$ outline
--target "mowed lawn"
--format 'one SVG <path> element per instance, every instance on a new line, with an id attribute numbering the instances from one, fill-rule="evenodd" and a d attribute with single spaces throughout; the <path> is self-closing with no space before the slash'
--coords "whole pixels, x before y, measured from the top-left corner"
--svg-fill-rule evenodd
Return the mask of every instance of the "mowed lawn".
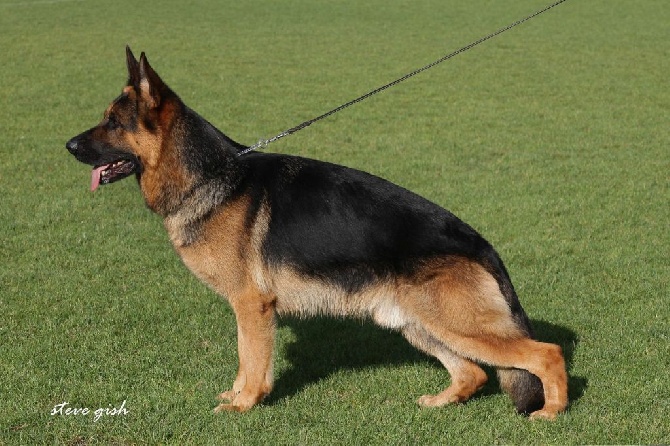
<path id="1" fill-rule="evenodd" d="M 569 444 L 670 443 L 670 87 L 670 10 L 666 0 L 570 0 L 533 20 L 404 83 L 268 147 L 270 151 L 312 157 L 366 170 L 402 185 L 453 211 L 481 232 L 500 251 L 540 339 L 562 345 L 569 365 L 570 407 L 554 422 L 532 422 L 515 414 L 510 399 L 500 391 L 492 372 L 490 383 L 467 404 L 425 411 L 414 403 L 421 394 L 438 392 L 449 384 L 449 375 L 437 362 L 412 349 L 401 336 L 359 320 L 280 320 L 275 357 L 276 388 L 263 404 L 246 414 L 213 414 L 216 394 L 230 387 L 237 368 L 235 320 L 228 304 L 191 276 L 171 248 L 159 218 L 146 209 L 133 178 L 89 192 L 90 168 L 76 162 L 64 149 L 66 140 L 95 124 L 126 81 L 124 45 L 146 52 L 153 66 L 186 102 L 235 140 L 251 144 L 315 116 L 444 55 L 547 5 L 543 0 L 285 1 L 176 1 L 0 0 L 0 444 Z"/>

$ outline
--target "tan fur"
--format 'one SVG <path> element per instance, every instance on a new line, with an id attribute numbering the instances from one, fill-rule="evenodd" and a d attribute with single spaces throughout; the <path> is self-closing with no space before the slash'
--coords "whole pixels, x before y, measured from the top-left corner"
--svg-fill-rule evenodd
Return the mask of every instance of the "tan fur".
<path id="1" fill-rule="evenodd" d="M 247 262 L 247 254 L 250 246 L 250 238 L 245 228 L 245 218 L 248 200 L 244 197 L 221 208 L 207 221 L 202 229 L 202 234 L 195 243 L 184 246 L 180 245 L 180 226 L 166 219 L 166 227 L 177 251 L 186 265 L 194 274 L 218 293 L 226 297 L 231 301 L 251 288 L 257 288 L 251 279 Z"/>
<path id="2" fill-rule="evenodd" d="M 437 396 L 423 396 L 419 402 L 424 405 L 434 406 L 466 399 L 486 382 L 480 368 L 466 358 L 491 364 L 500 367 L 525 369 L 539 377 L 545 389 L 545 405 L 543 409 L 532 414 L 533 418 L 552 418 L 567 406 L 567 377 L 560 347 L 528 339 L 515 325 L 495 279 L 478 264 L 462 259 L 451 266 L 444 268 L 428 282 L 405 296 L 415 295 L 414 305 L 409 296 L 404 303 L 408 306 L 403 310 L 412 316 L 414 323 L 404 330 L 404 334 L 414 345 L 438 358 L 452 375 L 452 386 Z"/>
<path id="3" fill-rule="evenodd" d="M 272 389 L 272 353 L 274 342 L 275 320 L 275 298 L 273 293 L 260 289 L 251 272 L 259 269 L 260 249 L 259 238 L 264 236 L 267 228 L 262 211 L 253 230 L 244 229 L 248 199 L 244 197 L 219 210 L 205 225 L 197 242 L 185 246 L 181 244 L 181 228 L 179 224 L 166 218 L 166 226 L 177 251 L 186 265 L 194 274 L 229 301 L 237 319 L 239 365 L 238 374 L 231 390 L 221 393 L 219 398 L 230 401 L 217 406 L 216 411 L 227 410 L 245 411 L 261 400 Z"/>
<path id="4" fill-rule="evenodd" d="M 410 324 L 403 329 L 403 334 L 410 343 L 419 349 L 437 358 L 448 371 L 451 376 L 452 383 L 447 389 L 436 395 L 425 395 L 419 398 L 418 403 L 426 407 L 437 407 L 451 403 L 458 403 L 466 401 L 488 381 L 487 375 L 477 364 L 454 353 L 443 343 L 433 337 L 418 324 Z"/>
<path id="5" fill-rule="evenodd" d="M 288 314 L 306 317 L 318 315 L 341 317 L 351 316 L 358 317 L 376 316 L 380 325 L 395 326 L 400 324 L 393 323 L 393 319 L 402 319 L 395 303 L 396 294 L 393 285 L 388 283 L 380 283 L 376 286 L 369 287 L 359 293 L 351 294 L 337 287 L 316 279 L 304 277 L 289 267 L 285 266 L 271 272 L 271 285 L 274 292 L 277 296 L 277 313 L 282 314 Z"/>
<path id="6" fill-rule="evenodd" d="M 424 283 L 410 283 L 404 287 L 405 302 L 410 312 L 429 326 L 449 327 L 449 330 L 464 336 L 486 336 L 519 337 L 523 335 L 512 319 L 510 310 L 494 278 L 478 264 L 464 258 L 455 258 L 448 265 L 426 266 L 423 276 L 431 276 Z"/>
<path id="7" fill-rule="evenodd" d="M 178 158 L 178 153 L 174 148 L 174 135 L 164 135 L 162 127 L 158 126 L 154 131 L 150 131 L 144 127 L 143 123 L 139 121 L 137 131 L 125 135 L 126 143 L 137 157 L 141 159 L 144 167 L 144 171 L 140 180 L 140 187 L 148 207 L 162 215 L 167 212 L 163 208 L 166 202 L 174 201 L 179 202 L 182 197 L 174 196 L 175 191 L 188 191 L 193 183 L 193 179 L 184 168 L 182 162 Z M 173 111 L 169 103 L 166 103 L 161 112 L 160 119 L 169 122 Z"/>

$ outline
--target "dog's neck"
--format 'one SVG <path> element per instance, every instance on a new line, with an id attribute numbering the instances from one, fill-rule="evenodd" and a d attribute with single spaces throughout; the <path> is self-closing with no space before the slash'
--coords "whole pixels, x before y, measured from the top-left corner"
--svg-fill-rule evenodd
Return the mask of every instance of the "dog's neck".
<path id="1" fill-rule="evenodd" d="M 159 156 L 161 162 L 155 162 L 141 173 L 139 180 L 145 200 L 149 208 L 161 216 L 166 217 L 179 212 L 184 207 L 193 209 L 188 201 L 189 197 L 207 195 L 207 190 L 217 190 L 217 202 L 223 202 L 227 191 L 232 191 L 240 180 L 240 164 L 236 154 L 242 146 L 225 135 L 177 99 L 178 103 L 173 107 L 180 108 L 181 112 L 175 114 L 176 118 L 163 127 L 169 133 L 162 138 L 162 145 Z M 161 185 L 158 190 L 155 185 Z"/>
<path id="2" fill-rule="evenodd" d="M 214 213 L 216 208 L 225 202 L 228 195 L 225 191 L 221 190 L 221 184 L 215 181 L 210 181 L 192 188 L 189 194 L 183 198 L 176 210 L 164 216 L 164 224 L 174 245 L 178 247 L 190 245 L 197 237 L 202 224 Z"/>
<path id="3" fill-rule="evenodd" d="M 235 142 L 190 109 L 186 108 L 183 121 L 174 123 L 171 130 L 180 136 L 172 138 L 177 142 L 179 157 L 192 163 L 182 166 L 183 172 L 176 173 L 175 177 L 180 177 L 188 182 L 188 186 L 171 189 L 169 186 L 162 191 L 159 198 L 149 207 L 164 218 L 164 223 L 175 246 L 189 245 L 196 237 L 200 227 L 215 211 L 220 206 L 228 201 L 238 187 L 243 177 L 243 169 L 236 154 L 243 146 Z M 181 163 L 174 163 L 174 168 Z"/>

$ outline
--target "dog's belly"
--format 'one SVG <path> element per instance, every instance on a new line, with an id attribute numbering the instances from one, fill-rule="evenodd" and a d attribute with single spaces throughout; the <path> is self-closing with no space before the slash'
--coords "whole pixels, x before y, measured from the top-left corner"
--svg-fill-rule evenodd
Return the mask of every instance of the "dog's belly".
<path id="1" fill-rule="evenodd" d="M 275 277 L 273 291 L 276 297 L 276 310 L 279 315 L 293 315 L 301 317 L 305 317 L 321 315 L 339 317 L 345 317 L 372 318 L 378 325 L 392 329 L 400 329 L 408 323 L 408 317 L 398 304 L 396 291 L 392 285 L 381 283 L 369 286 L 357 292 L 350 293 L 334 285 L 318 280 L 301 278 L 298 274 L 285 272 Z"/>

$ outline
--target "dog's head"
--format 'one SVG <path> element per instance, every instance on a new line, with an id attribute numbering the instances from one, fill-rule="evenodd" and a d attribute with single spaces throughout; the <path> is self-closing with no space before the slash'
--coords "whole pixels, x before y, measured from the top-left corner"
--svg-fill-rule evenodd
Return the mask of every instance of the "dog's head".
<path id="1" fill-rule="evenodd" d="M 120 96 L 115 99 L 105 111 L 101 122 L 96 126 L 71 139 L 66 143 L 66 147 L 79 161 L 93 166 L 91 178 L 91 190 L 95 190 L 101 184 L 111 183 L 134 174 L 139 178 L 155 169 L 162 154 L 166 132 L 175 109 L 180 102 L 176 95 L 169 89 L 149 64 L 143 52 L 138 62 L 129 47 L 125 47 L 128 72 L 128 81 Z"/>

